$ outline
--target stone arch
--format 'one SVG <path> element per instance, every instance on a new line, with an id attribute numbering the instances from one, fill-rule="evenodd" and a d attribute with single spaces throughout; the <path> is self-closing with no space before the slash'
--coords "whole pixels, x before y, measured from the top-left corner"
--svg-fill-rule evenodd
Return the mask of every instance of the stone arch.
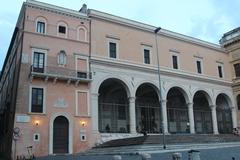
<path id="1" fill-rule="evenodd" d="M 53 124 L 55 119 L 60 116 L 63 116 L 68 120 L 69 124 L 69 130 L 68 145 L 68 150 L 69 154 L 72 154 L 73 152 L 73 138 L 72 140 L 73 136 L 73 124 L 72 120 L 68 114 L 69 113 L 62 112 L 58 112 L 60 113 L 55 113 L 51 116 L 49 124 L 49 154 L 53 154 Z"/>
<path id="2" fill-rule="evenodd" d="M 186 103 L 192 102 L 191 101 L 188 94 L 187 89 L 186 91 L 185 87 L 178 85 L 173 85 L 169 86 L 166 90 L 165 94 L 166 94 L 164 98 L 167 99 L 168 92 L 173 88 L 175 88 L 179 90 L 183 95 L 185 99 Z"/>
<path id="3" fill-rule="evenodd" d="M 98 107 L 99 121 L 98 119 L 99 125 L 99 131 L 102 133 L 129 133 L 130 131 L 130 127 L 129 120 L 130 122 L 129 107 L 129 90 L 125 83 L 119 79 L 115 78 L 108 78 L 103 81 L 100 86 L 98 90 Z"/>
<path id="4" fill-rule="evenodd" d="M 204 93 L 204 94 L 208 101 L 209 105 L 210 106 L 215 104 L 214 99 L 212 96 L 212 95 L 208 90 L 200 88 L 195 89 L 192 93 L 192 98 L 191 96 L 193 102 L 194 95 L 198 92 L 200 92 Z"/>
<path id="5" fill-rule="evenodd" d="M 194 118 L 195 128 L 195 132 L 201 134 L 208 134 L 213 133 L 213 127 L 212 116 L 211 107 L 213 104 L 212 100 L 209 94 L 204 90 L 198 90 L 194 93 L 193 98 L 193 108 Z"/>
<path id="6" fill-rule="evenodd" d="M 173 86 L 167 90 L 166 98 L 167 100 L 168 127 L 168 131 L 171 133 L 190 133 L 190 129 L 188 111 L 188 107 L 189 99 L 186 91 L 180 87 L 178 86 Z"/>
<path id="7" fill-rule="evenodd" d="M 136 129 L 138 133 L 159 133 L 160 131 L 161 126 L 160 119 L 160 108 L 158 89 L 154 84 L 147 82 L 144 83 L 141 83 L 137 88 L 135 92 L 135 101 L 136 121 Z"/>
<path id="8" fill-rule="evenodd" d="M 133 93 L 134 97 L 135 96 L 138 88 L 143 84 L 148 84 L 152 86 L 157 93 L 159 97 L 159 93 L 158 90 L 159 90 L 157 86 L 158 86 L 158 84 L 152 81 L 144 80 L 139 82 L 134 86 Z"/>
<path id="9" fill-rule="evenodd" d="M 127 92 L 128 97 L 132 97 L 134 96 L 132 87 L 131 86 L 129 82 L 125 79 L 119 76 L 115 75 L 107 75 L 109 76 L 105 76 L 98 81 L 93 88 L 93 93 L 98 93 L 99 91 L 99 89 L 101 85 L 105 80 L 110 79 L 114 79 L 119 80 L 120 83 L 123 84 L 123 85 L 125 88 Z"/>
<path id="10" fill-rule="evenodd" d="M 233 123 L 235 119 L 232 119 L 233 114 L 235 114 L 232 109 L 233 109 L 233 107 L 231 99 L 226 93 L 218 93 L 216 97 L 216 105 L 217 121 L 219 133 L 226 134 L 226 133 L 228 134 L 232 133 L 233 125 L 234 127 Z"/>

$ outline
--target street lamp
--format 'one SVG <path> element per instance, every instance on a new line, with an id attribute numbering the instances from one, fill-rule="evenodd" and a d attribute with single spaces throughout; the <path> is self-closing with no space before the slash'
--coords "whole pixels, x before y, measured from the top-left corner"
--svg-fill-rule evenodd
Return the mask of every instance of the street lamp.
<path id="1" fill-rule="evenodd" d="M 156 45 L 157 59 L 158 73 L 158 77 L 159 91 L 158 89 L 159 93 L 159 100 L 160 108 L 162 115 L 160 119 L 162 123 L 162 127 L 163 139 L 163 149 L 166 149 L 165 135 L 165 131 L 163 117 L 162 101 L 162 98 L 161 85 L 160 69 L 159 57 L 158 44 L 157 38 L 157 34 L 161 29 L 161 27 L 159 27 L 154 30 L 155 36 Z"/>

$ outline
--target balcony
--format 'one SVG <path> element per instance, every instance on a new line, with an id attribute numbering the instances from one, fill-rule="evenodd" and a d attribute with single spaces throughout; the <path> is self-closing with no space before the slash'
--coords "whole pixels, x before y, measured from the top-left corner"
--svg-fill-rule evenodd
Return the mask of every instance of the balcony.
<path id="1" fill-rule="evenodd" d="M 44 68 L 40 68 L 31 66 L 30 69 L 30 74 L 29 76 L 31 81 L 31 83 L 34 78 L 41 78 L 45 80 L 46 82 L 51 81 L 54 83 L 55 83 L 58 81 L 66 81 L 68 85 L 69 84 L 73 83 L 76 85 L 78 85 L 80 81 L 81 82 L 87 83 L 91 81 L 92 80 L 92 76 L 91 72 L 85 72 L 68 69 L 63 67 L 59 67 L 45 66 Z"/>

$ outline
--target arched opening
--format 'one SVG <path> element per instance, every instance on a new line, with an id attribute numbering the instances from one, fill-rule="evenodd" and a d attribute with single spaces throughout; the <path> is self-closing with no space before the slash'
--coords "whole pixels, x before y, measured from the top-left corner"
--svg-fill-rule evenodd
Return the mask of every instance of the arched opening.
<path id="1" fill-rule="evenodd" d="M 129 114 L 128 95 L 126 89 L 126 85 L 121 81 L 120 80 L 111 78 L 106 80 L 100 85 L 99 92 L 99 131 L 103 133 L 129 133 Z"/>
<path id="2" fill-rule="evenodd" d="M 189 133 L 190 131 L 190 127 L 188 114 L 188 110 L 185 97 L 184 96 L 184 91 L 180 88 L 176 87 L 172 87 L 168 92 L 167 97 L 167 105 L 168 123 L 168 128 L 170 133 Z"/>
<path id="3" fill-rule="evenodd" d="M 61 153 L 59 154 L 65 153 L 69 153 L 69 122 L 67 118 L 63 116 L 60 116 L 56 117 L 53 123 L 53 153 L 57 154 Z"/>
<path id="4" fill-rule="evenodd" d="M 232 133 L 233 126 L 232 125 L 232 120 L 231 109 L 228 101 L 229 101 L 228 97 L 224 94 L 219 94 L 217 97 L 216 102 L 217 108 L 216 106 L 217 116 L 218 127 L 219 133 L 225 134 L 230 133 Z"/>
<path id="5" fill-rule="evenodd" d="M 195 132 L 200 134 L 204 134 L 213 133 L 213 126 L 212 122 L 211 109 L 209 103 L 208 98 L 210 98 L 206 92 L 202 91 L 197 91 L 194 96 L 193 101 L 194 120 L 195 126 Z"/>
<path id="6" fill-rule="evenodd" d="M 160 131 L 160 108 L 158 96 L 156 89 L 153 85 L 146 83 L 139 86 L 136 92 L 136 98 L 135 102 L 136 106 L 136 128 L 137 132 L 142 133 L 142 132 L 153 133 L 159 133 Z"/>

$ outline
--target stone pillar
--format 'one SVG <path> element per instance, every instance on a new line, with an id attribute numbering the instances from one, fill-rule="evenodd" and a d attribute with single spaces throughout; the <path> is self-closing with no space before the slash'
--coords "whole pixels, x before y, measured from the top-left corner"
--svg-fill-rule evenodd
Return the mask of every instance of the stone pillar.
<path id="1" fill-rule="evenodd" d="M 92 129 L 94 133 L 99 133 L 98 122 L 99 124 L 98 113 L 99 115 L 98 110 L 99 106 L 98 105 L 98 98 L 99 94 L 97 93 L 92 93 L 91 96 L 91 111 L 92 115 L 91 113 L 92 121 Z"/>
<path id="2" fill-rule="evenodd" d="M 168 127 L 167 112 L 167 100 L 163 100 L 161 101 L 162 105 L 161 103 L 162 110 L 161 108 L 162 114 L 162 126 L 164 129 L 165 134 L 168 134 Z"/>
<path id="3" fill-rule="evenodd" d="M 213 132 L 215 134 L 219 134 L 218 130 L 217 117 L 216 109 L 216 105 L 212 105 L 210 106 L 211 110 L 212 118 Z"/>
<path id="4" fill-rule="evenodd" d="M 193 107 L 193 103 L 189 103 L 187 104 L 188 106 L 188 113 L 189 119 L 190 129 L 190 133 L 193 134 L 195 133 L 195 129 L 194 116 Z"/>
<path id="5" fill-rule="evenodd" d="M 135 134 L 136 132 L 136 116 L 135 101 L 135 97 L 129 97 L 129 105 L 130 119 L 130 133 Z"/>
<path id="6" fill-rule="evenodd" d="M 237 124 L 237 117 L 236 113 L 237 115 L 236 108 L 235 107 L 231 107 L 232 123 L 233 127 L 234 128 L 238 127 Z"/>

